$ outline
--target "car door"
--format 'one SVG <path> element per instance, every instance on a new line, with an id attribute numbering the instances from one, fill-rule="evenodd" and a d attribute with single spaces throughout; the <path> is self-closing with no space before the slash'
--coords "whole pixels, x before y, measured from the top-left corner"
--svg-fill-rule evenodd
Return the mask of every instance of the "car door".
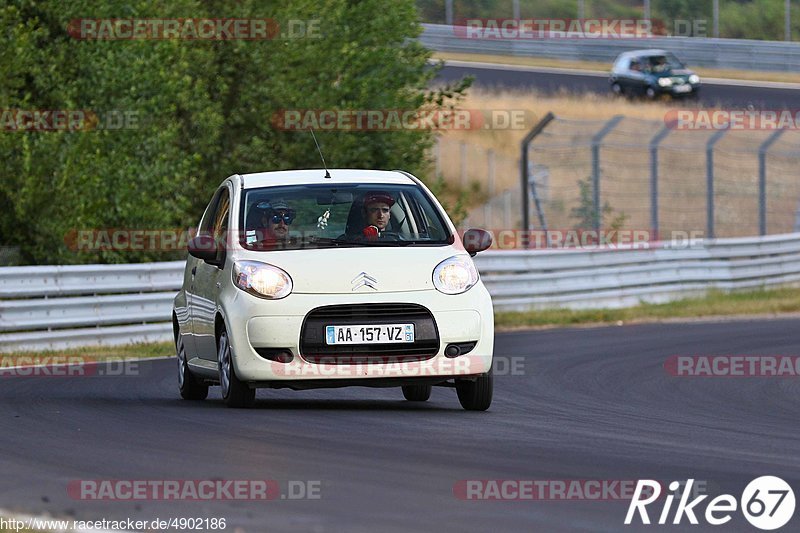
<path id="1" fill-rule="evenodd" d="M 641 94 L 645 91 L 647 84 L 647 76 L 646 71 L 647 65 L 646 58 L 636 57 L 635 58 L 631 58 L 630 67 L 628 71 L 628 92 L 631 94 Z"/>
<path id="2" fill-rule="evenodd" d="M 212 234 L 220 249 L 217 255 L 217 264 L 212 264 L 203 260 L 196 260 L 192 294 L 192 309 L 193 331 L 198 357 L 207 360 L 216 360 L 216 349 L 215 320 L 217 308 L 217 298 L 220 288 L 220 280 L 223 272 L 228 232 L 230 225 L 230 191 L 227 184 L 219 189 L 215 197 L 216 202 L 213 211 L 205 217 L 200 231 Z"/>

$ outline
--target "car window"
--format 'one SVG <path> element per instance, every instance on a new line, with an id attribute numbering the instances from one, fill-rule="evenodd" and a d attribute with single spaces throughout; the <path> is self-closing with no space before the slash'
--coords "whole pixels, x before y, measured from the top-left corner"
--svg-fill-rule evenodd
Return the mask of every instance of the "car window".
<path id="1" fill-rule="evenodd" d="M 213 231 L 213 235 L 216 240 L 224 237 L 229 227 L 230 198 L 227 188 L 222 188 L 219 204 L 214 217 Z"/>
<path id="2" fill-rule="evenodd" d="M 619 57 L 615 62 L 612 70 L 616 72 L 621 72 L 628 69 L 629 61 L 630 61 L 628 57 Z"/>
<path id="3" fill-rule="evenodd" d="M 246 190 L 241 199 L 240 225 L 243 230 L 240 241 L 244 247 L 255 250 L 324 248 L 373 245 L 380 246 L 411 246 L 451 244 L 454 239 L 442 215 L 424 190 L 417 185 L 373 184 L 280 186 Z M 388 209 L 388 219 L 380 230 L 376 239 L 365 237 L 365 230 L 369 225 L 367 209 Z"/>
<path id="4" fill-rule="evenodd" d="M 685 68 L 683 64 L 672 54 L 668 54 L 664 55 L 657 55 L 646 57 L 646 65 L 648 70 L 657 73 L 667 72 L 671 70 Z"/>
<path id="5" fill-rule="evenodd" d="M 216 207 L 218 204 L 221 194 L 221 190 L 216 190 L 206 208 L 198 225 L 198 233 L 202 232 L 211 233 L 213 227 L 213 223 L 216 211 Z"/>

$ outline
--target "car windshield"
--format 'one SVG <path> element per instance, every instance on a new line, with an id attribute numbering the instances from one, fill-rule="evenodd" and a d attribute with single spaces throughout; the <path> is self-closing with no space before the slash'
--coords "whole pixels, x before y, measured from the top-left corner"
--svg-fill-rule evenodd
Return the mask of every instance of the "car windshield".
<path id="1" fill-rule="evenodd" d="M 673 70 L 686 68 L 673 54 L 666 54 L 664 55 L 656 55 L 645 58 L 645 65 L 648 66 L 651 71 L 655 73 L 668 72 Z"/>
<path id="2" fill-rule="evenodd" d="M 241 243 L 244 248 L 258 251 L 371 246 L 424 246 L 453 244 L 454 238 L 438 209 L 424 191 L 418 185 L 358 184 L 279 186 L 244 190 L 240 212 Z"/>

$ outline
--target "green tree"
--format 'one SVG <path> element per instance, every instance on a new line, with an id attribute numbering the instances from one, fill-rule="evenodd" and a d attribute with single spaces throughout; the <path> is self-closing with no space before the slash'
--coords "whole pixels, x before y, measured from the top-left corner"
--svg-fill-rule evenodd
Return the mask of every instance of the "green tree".
<path id="1" fill-rule="evenodd" d="M 412 0 L 349 2 L 345 0 L 279 2 L 199 0 L 176 0 L 153 7 L 150 2 L 122 0 L 61 2 L 57 1 L 12 0 L 0 8 L 0 109 L 94 110 L 101 115 L 115 110 L 135 115 L 136 127 L 85 131 L 7 132 L 0 133 L 0 210 L 0 245 L 20 245 L 25 263 L 127 262 L 169 259 L 164 253 L 99 251 L 76 253 L 64 241 L 71 231 L 95 228 L 169 228 L 195 225 L 216 184 L 233 173 L 321 166 L 309 133 L 275 129 L 270 119 L 282 109 L 401 109 L 446 108 L 457 103 L 469 82 L 433 90 L 428 88 L 437 70 L 427 65 L 431 55 L 414 38 L 421 32 Z M 284 26 L 291 20 L 319 20 L 319 38 L 256 40 L 78 40 L 66 31 L 71 20 L 81 18 L 271 18 Z M 431 131 L 317 132 L 330 167 L 403 168 L 419 174 L 426 168 L 425 154 L 433 139 Z"/>

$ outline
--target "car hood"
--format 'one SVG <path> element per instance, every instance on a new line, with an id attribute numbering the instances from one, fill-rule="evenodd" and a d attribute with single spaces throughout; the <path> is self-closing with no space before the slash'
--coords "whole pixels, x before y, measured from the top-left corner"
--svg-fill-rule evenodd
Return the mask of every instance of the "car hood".
<path id="1" fill-rule="evenodd" d="M 676 77 L 687 78 L 695 72 L 687 69 L 675 69 L 673 70 L 664 72 L 656 74 L 653 74 L 657 77 Z"/>
<path id="2" fill-rule="evenodd" d="M 304 294 L 355 294 L 429 290 L 434 289 L 432 278 L 433 269 L 442 261 L 454 255 L 466 255 L 466 252 L 453 246 L 407 246 L 403 247 L 366 246 L 362 247 L 331 248 L 314 250 L 295 250 L 262 252 L 242 251 L 236 255 L 237 259 L 259 261 L 279 267 L 289 274 L 293 283 L 293 293 Z"/>

